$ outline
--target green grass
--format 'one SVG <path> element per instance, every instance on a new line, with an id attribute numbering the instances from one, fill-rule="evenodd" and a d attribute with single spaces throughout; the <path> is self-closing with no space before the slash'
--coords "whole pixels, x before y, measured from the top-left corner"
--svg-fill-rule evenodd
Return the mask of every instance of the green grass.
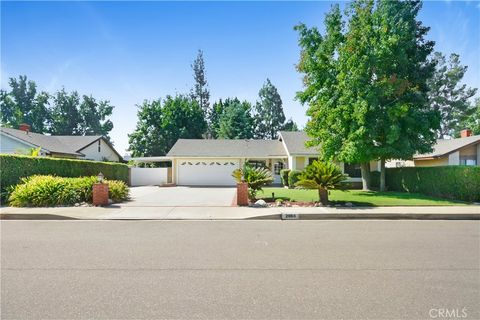
<path id="1" fill-rule="evenodd" d="M 438 206 L 461 205 L 465 205 L 468 203 L 432 197 L 420 194 L 399 192 L 382 192 L 372 191 L 350 190 L 343 191 L 339 190 L 331 190 L 329 196 L 329 201 L 336 203 L 350 202 L 357 206 Z M 275 195 L 275 199 L 304 202 L 319 201 L 317 190 L 290 189 L 280 188 L 264 188 L 263 191 L 258 192 L 257 198 L 272 199 L 272 191 Z"/>

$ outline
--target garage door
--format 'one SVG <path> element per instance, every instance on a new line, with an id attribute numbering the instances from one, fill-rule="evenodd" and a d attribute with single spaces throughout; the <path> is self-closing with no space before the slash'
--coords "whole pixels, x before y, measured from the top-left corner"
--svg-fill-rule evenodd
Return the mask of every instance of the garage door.
<path id="1" fill-rule="evenodd" d="M 184 159 L 178 161 L 178 185 L 189 185 L 196 186 L 194 185 L 213 186 L 232 186 L 236 184 L 232 176 L 232 172 L 239 167 L 239 160 L 203 159 Z"/>

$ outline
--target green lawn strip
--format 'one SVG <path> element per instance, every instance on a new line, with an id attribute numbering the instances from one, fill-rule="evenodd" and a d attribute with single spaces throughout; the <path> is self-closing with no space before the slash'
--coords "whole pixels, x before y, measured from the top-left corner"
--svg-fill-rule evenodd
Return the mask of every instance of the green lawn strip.
<path id="1" fill-rule="evenodd" d="M 339 203 L 350 202 L 356 206 L 442 206 L 465 205 L 468 203 L 432 197 L 420 194 L 399 192 L 381 192 L 373 191 L 349 190 L 344 191 L 338 190 L 331 190 L 329 196 L 329 200 L 334 203 Z M 288 189 L 287 188 L 265 188 L 257 194 L 257 198 L 271 199 L 273 192 L 276 199 L 304 202 L 318 201 L 318 194 L 317 190 Z"/>

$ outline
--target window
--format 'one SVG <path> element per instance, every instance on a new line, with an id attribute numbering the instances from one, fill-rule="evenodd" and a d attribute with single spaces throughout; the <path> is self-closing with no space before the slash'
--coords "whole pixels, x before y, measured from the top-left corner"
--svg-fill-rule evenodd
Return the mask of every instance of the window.
<path id="1" fill-rule="evenodd" d="M 98 152 L 101 152 L 101 140 L 98 140 Z"/>
<path id="2" fill-rule="evenodd" d="M 344 173 L 349 175 L 349 177 L 356 178 L 361 177 L 361 169 L 360 164 L 349 164 L 345 163 L 344 166 Z"/>
<path id="3" fill-rule="evenodd" d="M 251 167 L 256 168 L 266 168 L 268 169 L 266 165 L 266 162 L 261 160 L 252 160 L 248 161 L 248 163 Z"/>
<path id="4" fill-rule="evenodd" d="M 319 159 L 317 158 L 309 158 L 308 165 L 311 165 L 313 162 L 314 161 Z"/>
<path id="5" fill-rule="evenodd" d="M 276 175 L 280 175 L 280 171 L 284 168 L 284 163 L 282 162 L 277 162 L 275 163 L 274 164 L 274 174 Z"/>
<path id="6" fill-rule="evenodd" d="M 464 165 L 473 166 L 477 165 L 476 156 L 474 155 L 463 155 L 465 156 L 460 156 L 460 165 Z"/>

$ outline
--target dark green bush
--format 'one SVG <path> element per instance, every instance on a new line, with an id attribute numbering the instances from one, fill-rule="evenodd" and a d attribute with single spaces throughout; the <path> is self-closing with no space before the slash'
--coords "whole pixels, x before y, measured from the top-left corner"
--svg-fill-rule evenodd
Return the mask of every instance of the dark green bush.
<path id="1" fill-rule="evenodd" d="M 386 184 L 389 191 L 402 191 L 414 193 L 419 193 L 446 198 L 457 200 L 470 201 L 480 201 L 480 167 L 476 166 L 441 166 L 439 167 L 414 167 L 392 168 L 386 169 Z"/>
<path id="2" fill-rule="evenodd" d="M 289 183 L 288 182 L 288 177 L 291 170 L 289 169 L 282 169 L 280 172 L 281 181 L 283 185 L 288 187 Z"/>
<path id="3" fill-rule="evenodd" d="M 296 183 L 300 180 L 300 176 L 302 173 L 302 171 L 298 170 L 291 170 L 288 175 L 288 185 L 291 187 L 295 187 Z"/>
<path id="4" fill-rule="evenodd" d="M 74 177 L 95 176 L 100 172 L 104 173 L 105 178 L 113 180 L 119 180 L 124 182 L 128 182 L 128 165 L 119 163 L 90 161 L 84 160 L 64 159 L 45 157 L 34 157 L 15 155 L 0 155 L 0 165 L 1 171 L 0 175 L 1 181 L 1 191 L 5 192 L 8 187 L 16 185 L 22 178 L 34 175 L 53 175 L 63 177 Z"/>
<path id="5" fill-rule="evenodd" d="M 48 175 L 44 176 L 40 175 L 36 175 L 24 178 L 21 182 L 12 188 L 9 198 L 9 204 L 12 206 L 21 207 L 30 206 L 39 207 L 65 205 L 71 205 L 82 202 L 91 202 L 93 185 L 97 180 L 96 176 L 76 178 L 67 178 Z M 110 180 L 106 180 L 109 186 L 109 197 L 115 202 L 119 202 L 128 198 L 128 186 L 122 181 Z"/>

